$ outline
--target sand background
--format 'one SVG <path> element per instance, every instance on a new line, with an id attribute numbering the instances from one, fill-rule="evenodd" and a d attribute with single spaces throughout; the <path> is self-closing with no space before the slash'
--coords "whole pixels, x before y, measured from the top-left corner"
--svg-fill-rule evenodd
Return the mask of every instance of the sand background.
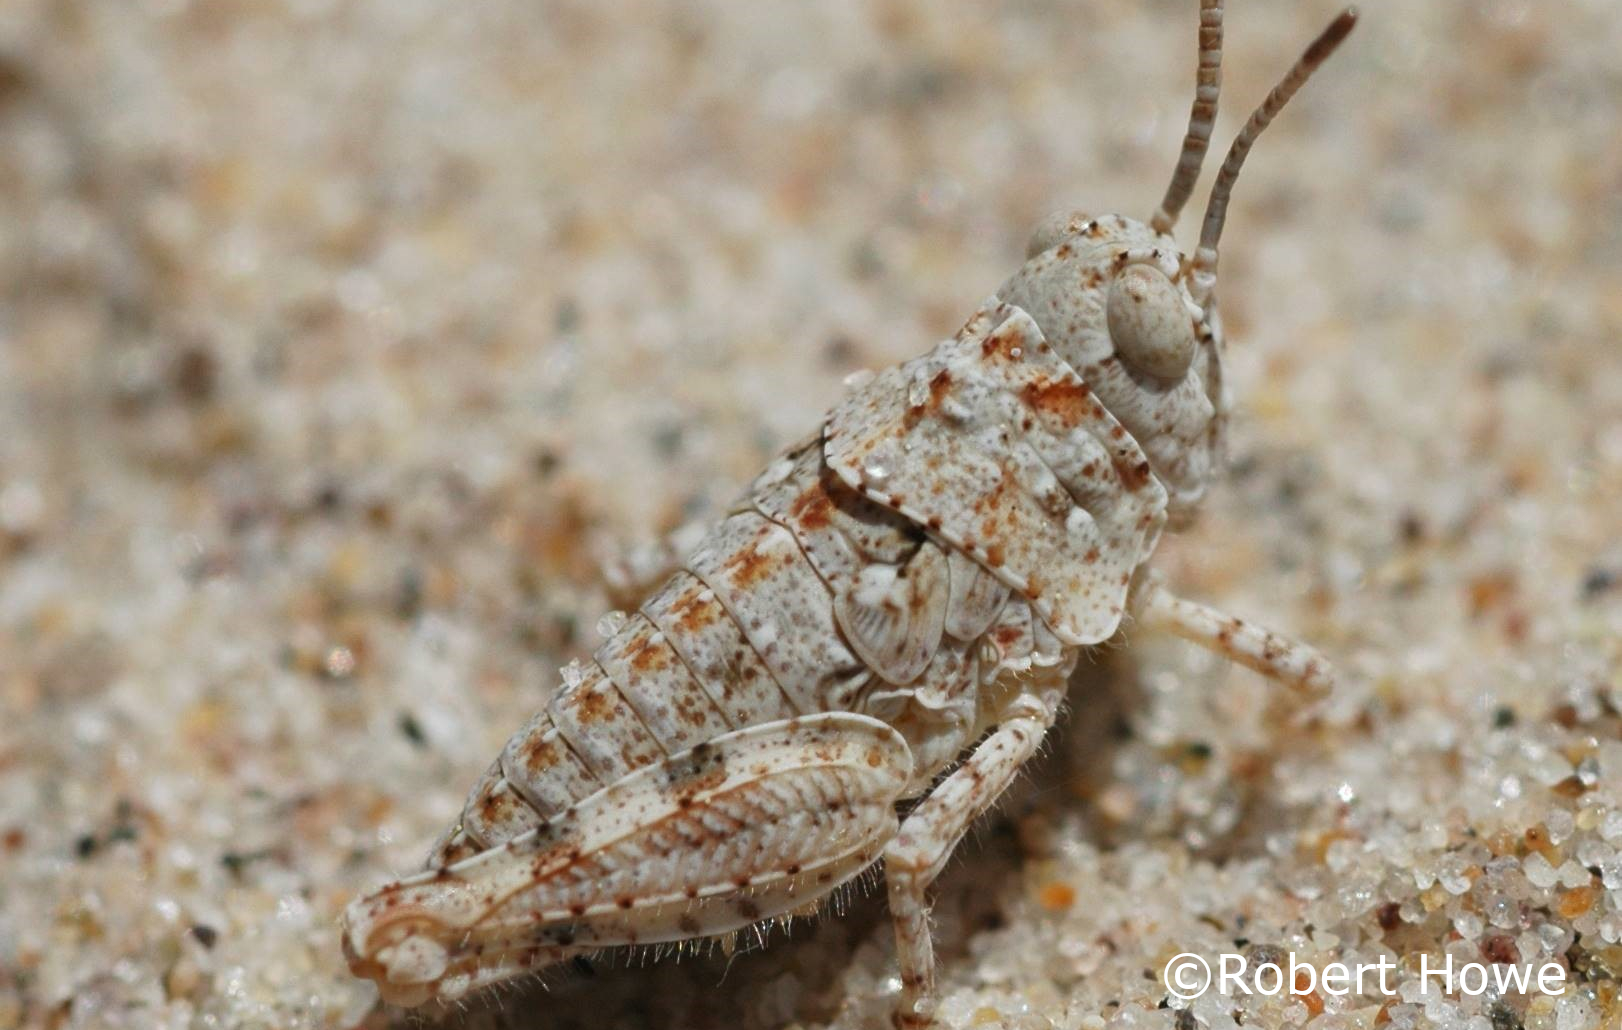
<path id="1" fill-rule="evenodd" d="M 1067 205 L 1147 217 L 1169 174 L 1191 94 L 1195 3 L 827 3 L 7 0 L 0 26 L 0 1027 L 410 1027 L 344 971 L 334 919 L 352 893 L 416 862 L 500 744 L 554 689 L 557 665 L 595 647 L 594 622 L 611 607 L 601 562 L 720 507 L 776 450 L 809 430 L 850 372 L 906 359 L 952 331 L 1015 266 L 1036 220 Z M 1612 0 L 1368 1 L 1359 32 L 1260 144 L 1241 181 L 1225 238 L 1222 295 L 1237 401 L 1232 472 L 1197 526 L 1164 546 L 1156 564 L 1184 591 L 1315 641 L 1345 673 L 1335 699 L 1309 709 L 1179 644 L 1143 636 L 1087 660 L 1050 753 L 978 832 L 941 882 L 938 924 L 945 1021 L 954 1026 L 1262 1027 L 1601 1030 L 1622 1020 L 1622 345 L 1622 9 Z M 614 960 L 446 1018 L 449 1026 L 878 1026 L 896 988 L 882 899 L 872 897 L 763 951 L 631 969 Z M 1181 1016 L 1157 974 L 1172 953 L 1262 947 L 1313 960 L 1408 962 L 1400 997 L 1202 1000 Z M 1333 10 L 1318 3 L 1234 0 L 1218 146 Z M 1412 964 L 1445 954 L 1562 962 L 1575 984 L 1562 998 L 1416 995 Z"/>

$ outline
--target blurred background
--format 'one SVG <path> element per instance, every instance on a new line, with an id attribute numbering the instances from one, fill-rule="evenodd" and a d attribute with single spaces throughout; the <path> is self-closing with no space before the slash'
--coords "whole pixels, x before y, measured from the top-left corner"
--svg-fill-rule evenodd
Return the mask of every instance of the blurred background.
<path id="1" fill-rule="evenodd" d="M 1192 95 L 1195 0 L 975 4 L 296 0 L 6 0 L 0 32 L 0 1026 L 382 1027 L 394 1021 L 342 967 L 334 919 L 352 892 L 417 863 L 500 745 L 552 691 L 556 665 L 595 647 L 595 619 L 618 603 L 602 570 L 688 521 L 712 517 L 769 457 L 810 430 L 850 372 L 910 358 L 953 331 L 1022 259 L 1025 236 L 1045 213 L 1070 206 L 1147 218 L 1169 177 Z M 1174 951 L 1240 937 L 1342 956 L 1483 945 L 1494 925 L 1518 947 L 1587 971 L 1569 998 L 1442 1002 L 1324 999 L 1193 1010 L 1199 1024 L 1595 1028 L 1614 1025 L 1622 876 L 1622 767 L 1615 720 L 1622 610 L 1622 9 L 1612 0 L 1367 0 L 1359 30 L 1260 143 L 1239 183 L 1224 242 L 1222 296 L 1237 403 L 1233 475 L 1197 528 L 1164 546 L 1158 565 L 1184 590 L 1314 640 L 1346 671 L 1344 691 L 1317 713 L 1278 707 L 1262 683 L 1162 641 L 1106 650 L 1085 666 L 1055 754 L 952 867 L 938 917 L 948 1022 L 958 1025 L 1173 1027 L 1153 972 Z M 881 898 L 762 953 L 627 969 L 613 960 L 451 1023 L 551 1026 L 869 1024 L 895 990 Z M 1217 150 L 1335 8 L 1289 0 L 1232 0 Z M 1549 862 L 1565 879 L 1518 870 L 1540 825 Z M 1494 924 L 1492 898 L 1520 907 Z"/>

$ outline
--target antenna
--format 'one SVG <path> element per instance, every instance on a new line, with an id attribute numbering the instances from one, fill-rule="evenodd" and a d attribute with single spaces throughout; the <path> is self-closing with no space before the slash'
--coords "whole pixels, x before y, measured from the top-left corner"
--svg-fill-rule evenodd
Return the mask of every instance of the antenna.
<path id="1" fill-rule="evenodd" d="M 1223 0 L 1201 0 L 1196 89 L 1183 146 L 1172 178 L 1159 208 L 1149 223 L 1157 233 L 1167 233 L 1172 229 L 1198 178 L 1214 126 L 1220 90 Z"/>
<path id="2" fill-rule="evenodd" d="M 1193 260 L 1193 268 L 1199 288 L 1195 299 L 1202 304 L 1214 286 L 1217 251 L 1233 186 L 1250 150 L 1261 133 L 1317 68 L 1329 57 L 1355 26 L 1358 15 L 1356 7 L 1348 7 L 1323 30 L 1252 114 L 1235 139 L 1218 173 L 1210 195 L 1197 251 Z"/>

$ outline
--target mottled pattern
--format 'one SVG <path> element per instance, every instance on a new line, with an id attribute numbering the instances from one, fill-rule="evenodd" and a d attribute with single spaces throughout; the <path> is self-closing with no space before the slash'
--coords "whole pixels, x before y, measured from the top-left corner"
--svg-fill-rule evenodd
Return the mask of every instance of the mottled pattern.
<path id="1" fill-rule="evenodd" d="M 1043 338 L 1035 323 L 1019 309 L 993 302 L 976 315 L 958 336 L 922 357 L 885 372 L 848 395 L 831 413 L 824 433 L 827 462 L 851 487 L 905 515 L 971 556 L 1030 601 L 1064 641 L 1073 645 L 1093 644 L 1112 636 L 1123 615 L 1130 574 L 1151 550 L 1164 519 L 1165 494 L 1139 446 Z"/>
<path id="2" fill-rule="evenodd" d="M 830 593 L 786 529 L 754 513 L 741 513 L 727 518 L 689 560 L 689 569 L 712 589 L 800 712 L 853 708 L 856 696 L 871 675 L 843 640 L 834 622 Z"/>
<path id="3" fill-rule="evenodd" d="M 853 492 L 824 466 L 820 443 L 813 440 L 773 466 L 757 482 L 750 497 L 757 510 L 789 530 L 833 595 L 833 615 L 847 643 L 867 667 L 886 682 L 902 686 L 916 679 L 930 662 L 943 633 L 948 599 L 946 555 L 927 542 L 918 526 Z"/>
<path id="4" fill-rule="evenodd" d="M 714 591 L 690 573 L 681 570 L 642 606 L 645 614 L 658 625 L 721 712 L 736 727 L 769 722 L 796 714 L 796 708 L 715 595 Z"/>
<path id="5" fill-rule="evenodd" d="M 680 750 L 715 737 L 730 728 L 728 722 L 659 629 L 645 616 L 637 613 L 594 656 L 647 729 L 667 751 Z"/>
<path id="6" fill-rule="evenodd" d="M 535 827 L 541 821 L 538 812 L 524 800 L 505 778 L 499 759 L 488 769 L 475 786 L 462 813 L 461 830 L 468 840 L 479 846 L 488 847 L 505 841 Z"/>
<path id="7" fill-rule="evenodd" d="M 616 685 L 596 663 L 586 665 L 583 679 L 559 692 L 548 708 L 563 739 L 601 783 L 609 783 L 642 766 L 665 756 L 665 749 L 639 717 Z"/>
<path id="8" fill-rule="evenodd" d="M 542 816 L 549 816 L 599 788 L 601 783 L 569 746 L 559 730 L 553 725 L 550 712 L 544 711 L 537 714 L 525 728 L 511 738 L 500 759 L 505 776 Z"/>

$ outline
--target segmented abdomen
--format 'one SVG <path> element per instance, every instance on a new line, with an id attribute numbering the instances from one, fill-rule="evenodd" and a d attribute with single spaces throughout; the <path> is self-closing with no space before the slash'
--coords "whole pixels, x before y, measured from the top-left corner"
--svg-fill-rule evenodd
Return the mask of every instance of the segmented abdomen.
<path id="1" fill-rule="evenodd" d="M 435 848 L 428 866 L 446 865 L 506 841 L 630 772 L 734 729 L 820 711 L 863 711 L 895 724 L 914 746 L 921 783 L 976 733 L 978 685 L 1001 670 L 1061 661 L 1065 651 L 1025 603 L 972 561 L 942 549 L 918 527 L 850 490 L 824 465 L 820 437 L 774 462 L 687 560 L 623 625 L 508 744 L 471 793 L 459 823 Z"/>

